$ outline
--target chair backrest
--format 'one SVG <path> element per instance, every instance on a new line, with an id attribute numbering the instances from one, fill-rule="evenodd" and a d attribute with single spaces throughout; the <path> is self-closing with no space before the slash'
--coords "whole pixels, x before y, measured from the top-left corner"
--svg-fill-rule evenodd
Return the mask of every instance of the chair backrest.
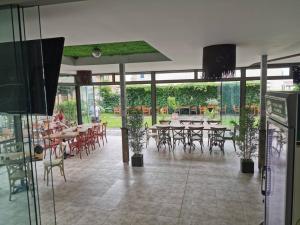
<path id="1" fill-rule="evenodd" d="M 159 136 L 171 135 L 170 134 L 170 128 L 172 127 L 168 126 L 164 126 L 160 127 L 162 126 L 157 126 L 158 137 Z"/>
<path id="2" fill-rule="evenodd" d="M 26 160 L 24 164 L 24 159 L 20 159 L 22 158 L 13 160 L 7 159 L 6 160 L 5 158 L 4 163 L 6 166 L 9 180 L 11 180 L 14 173 L 18 173 L 19 177 L 20 176 L 19 179 L 20 180 L 27 177 L 25 177 L 25 174 L 26 173 L 19 173 L 19 171 L 24 171 L 28 169 L 27 165 L 27 161 Z M 20 174 L 23 174 L 24 176 L 22 177 L 21 178 Z"/>
<path id="3" fill-rule="evenodd" d="M 218 125 L 222 122 L 219 120 L 208 120 L 207 123 L 211 125 Z"/>
<path id="4" fill-rule="evenodd" d="M 193 125 L 201 125 L 199 126 L 203 125 L 204 121 L 202 120 L 192 120 L 191 123 Z"/>
<path id="5" fill-rule="evenodd" d="M 163 125 L 168 125 L 172 122 L 169 120 L 160 120 L 159 123 Z"/>
<path id="6" fill-rule="evenodd" d="M 9 143 L 5 143 L 4 142 L 3 147 L 5 153 L 22 152 L 23 150 L 23 143 L 21 142 L 7 142 Z"/>
<path id="7" fill-rule="evenodd" d="M 212 133 L 211 133 L 213 138 L 220 138 L 224 139 L 225 135 L 226 128 L 221 128 L 211 127 L 211 129 Z"/>
<path id="8" fill-rule="evenodd" d="M 190 126 L 189 129 L 189 135 L 192 137 L 201 137 L 202 139 L 203 135 L 203 131 L 204 127 L 202 126 Z"/>
<path id="9" fill-rule="evenodd" d="M 191 120 L 181 120 L 179 121 L 181 125 L 188 125 L 192 124 Z"/>
<path id="10" fill-rule="evenodd" d="M 174 139 L 175 135 L 177 137 L 179 136 L 183 138 L 185 137 L 185 126 L 173 126 L 171 127 L 172 131 L 172 135 Z"/>

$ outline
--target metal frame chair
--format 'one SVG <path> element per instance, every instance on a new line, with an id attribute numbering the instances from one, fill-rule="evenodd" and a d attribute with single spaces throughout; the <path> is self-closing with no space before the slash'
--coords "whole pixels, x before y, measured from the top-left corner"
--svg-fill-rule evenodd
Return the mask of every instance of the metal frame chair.
<path id="1" fill-rule="evenodd" d="M 153 138 L 157 144 L 157 136 L 158 138 L 157 130 L 155 129 L 149 129 L 148 123 L 146 121 L 145 123 L 145 133 L 146 137 L 145 135 L 146 139 L 146 149 L 149 145 L 149 142 L 150 138 Z"/>
<path id="2" fill-rule="evenodd" d="M 28 191 L 28 189 L 32 190 L 31 178 L 31 174 L 28 160 L 24 161 L 24 157 L 19 159 L 12 160 L 8 159 L 4 160 L 4 162 L 6 166 L 8 175 L 9 187 L 9 193 L 10 191 L 9 197 L 9 201 L 11 201 L 12 193 L 13 195 L 16 191 L 16 183 L 17 181 L 24 182 L 27 189 Z"/>
<path id="3" fill-rule="evenodd" d="M 180 142 L 184 145 L 184 152 L 186 148 L 186 139 L 185 126 L 174 126 L 170 128 L 172 129 L 173 148 L 173 150 L 175 149 L 177 141 L 178 143 L 179 141 L 178 146 Z"/>
<path id="4" fill-rule="evenodd" d="M 171 150 L 172 146 L 170 132 L 170 126 L 166 126 L 162 127 L 158 126 L 157 129 L 158 135 L 157 148 L 159 152 L 161 145 L 164 145 L 166 149 L 166 145 L 168 145 L 169 149 L 169 151 Z"/>
<path id="5" fill-rule="evenodd" d="M 65 183 L 66 181 L 66 180 L 64 168 L 64 154 L 61 154 L 59 157 L 53 160 L 47 160 L 43 162 L 44 166 L 44 181 L 47 174 L 47 187 L 49 183 L 49 174 L 54 167 L 59 167 L 61 175 L 62 176 L 64 177 Z"/>
<path id="6" fill-rule="evenodd" d="M 234 129 L 228 132 L 225 132 L 225 136 L 224 137 L 225 141 L 232 141 L 233 143 L 233 145 L 236 152 L 236 142 L 237 136 L 238 126 L 236 125 L 232 128 Z M 226 135 L 226 133 L 229 133 L 229 135 Z"/>
<path id="7" fill-rule="evenodd" d="M 210 155 L 212 152 L 213 145 L 214 146 L 218 146 L 223 154 L 224 154 L 224 147 L 225 139 L 224 139 L 226 128 L 219 128 L 211 127 L 211 134 L 209 142 L 210 142 L 209 147 Z"/>
<path id="8" fill-rule="evenodd" d="M 201 152 L 203 152 L 203 146 L 204 148 L 203 139 L 203 131 L 204 127 L 202 126 L 196 127 L 192 126 L 194 127 L 189 127 L 188 132 L 188 136 L 190 147 L 190 152 L 193 147 L 193 151 L 196 147 L 197 146 L 193 143 L 195 142 L 200 142 Z"/>

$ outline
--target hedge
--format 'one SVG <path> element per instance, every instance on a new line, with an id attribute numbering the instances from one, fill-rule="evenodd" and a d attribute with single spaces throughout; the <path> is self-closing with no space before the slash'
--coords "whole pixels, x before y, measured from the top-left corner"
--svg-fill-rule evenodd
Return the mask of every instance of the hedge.
<path id="1" fill-rule="evenodd" d="M 218 99 L 219 103 L 221 101 L 220 96 L 221 86 L 216 83 L 202 83 L 198 84 L 165 85 L 157 85 L 157 106 L 160 107 L 168 106 L 167 100 L 169 96 L 174 97 L 178 105 L 187 106 L 185 105 L 194 106 L 207 105 L 206 103 L 207 99 L 212 98 Z M 144 105 L 150 107 L 151 105 L 151 87 L 148 85 L 134 85 L 126 88 L 128 106 L 139 106 Z M 233 82 L 222 84 L 222 98 L 223 106 L 226 105 L 229 113 L 230 111 L 231 113 L 232 105 L 239 105 L 240 90 L 239 85 Z M 101 99 L 100 104 L 105 109 L 112 109 L 115 107 L 120 105 L 120 98 L 119 94 L 113 92 L 109 86 L 99 88 Z M 253 82 L 247 82 L 247 104 L 259 104 L 259 83 Z"/>

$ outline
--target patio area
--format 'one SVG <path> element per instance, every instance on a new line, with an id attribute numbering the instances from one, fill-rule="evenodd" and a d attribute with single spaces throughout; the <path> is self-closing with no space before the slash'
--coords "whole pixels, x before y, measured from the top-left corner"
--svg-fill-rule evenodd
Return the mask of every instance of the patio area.
<path id="1" fill-rule="evenodd" d="M 84 156 L 82 160 L 76 157 L 65 160 L 66 184 L 60 175 L 59 170 L 54 169 L 53 174 L 57 220 L 59 225 L 73 224 L 78 225 L 84 224 L 127 225 L 155 225 L 159 224 L 172 225 L 203 225 L 211 224 L 226 225 L 232 225 L 259 224 L 263 219 L 263 208 L 262 197 L 260 193 L 260 181 L 259 174 L 256 170 L 255 175 L 240 174 L 239 169 L 239 159 L 236 154 L 231 143 L 226 143 L 224 156 L 218 149 L 210 155 L 206 145 L 202 154 L 198 149 L 191 153 L 185 152 L 179 146 L 174 152 L 164 151 L 158 152 L 154 141 L 150 141 L 150 146 L 144 152 L 144 168 L 134 168 L 122 163 L 121 138 L 119 131 L 108 131 L 108 142 L 101 149 L 97 148 L 88 156 Z M 52 188 L 43 181 L 42 169 L 42 163 L 38 163 L 40 194 L 41 211 L 43 224 L 48 224 L 46 215 L 52 212 L 51 204 L 49 205 Z"/>

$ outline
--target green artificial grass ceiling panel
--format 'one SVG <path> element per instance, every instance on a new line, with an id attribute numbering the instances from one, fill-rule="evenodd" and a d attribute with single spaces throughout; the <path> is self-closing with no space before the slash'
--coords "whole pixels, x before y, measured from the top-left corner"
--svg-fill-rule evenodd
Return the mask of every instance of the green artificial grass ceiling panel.
<path id="1" fill-rule="evenodd" d="M 64 49 L 64 56 L 71 57 L 91 57 L 92 55 L 92 50 L 97 47 L 101 50 L 102 56 L 116 56 L 129 55 L 136 54 L 155 53 L 159 53 L 159 51 L 154 48 L 146 42 L 144 41 L 131 41 L 129 42 L 121 42 L 109 43 L 95 44 L 85 45 L 69 46 L 65 46 Z"/>

